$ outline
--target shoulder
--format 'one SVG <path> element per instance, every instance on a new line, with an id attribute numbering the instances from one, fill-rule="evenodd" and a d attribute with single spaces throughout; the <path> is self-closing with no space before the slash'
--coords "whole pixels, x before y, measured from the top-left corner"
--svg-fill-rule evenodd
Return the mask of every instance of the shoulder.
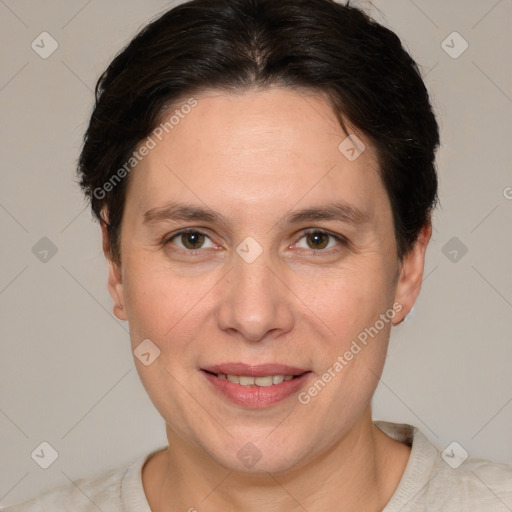
<path id="1" fill-rule="evenodd" d="M 91 478 L 82 478 L 66 485 L 61 486 L 46 492 L 37 497 L 20 504 L 8 508 L 3 512 L 39 512 L 55 510 L 72 510 L 76 512 L 85 512 L 101 510 L 105 512 L 121 511 L 121 488 L 123 479 L 130 466 L 113 469 Z"/>
<path id="2" fill-rule="evenodd" d="M 429 481 L 427 496 L 432 502 L 452 506 L 453 510 L 460 510 L 467 509 L 470 505 L 481 512 L 495 512 L 512 510 L 512 466 L 497 463 L 487 460 L 476 458 L 469 458 L 456 467 L 452 467 L 445 462 L 446 454 L 440 454 L 433 468 Z"/>
<path id="3" fill-rule="evenodd" d="M 107 511 L 122 510 L 119 508 L 112 507 L 104 509 L 104 505 L 108 503 L 112 504 L 120 501 L 120 495 L 121 483 L 126 470 L 120 468 L 116 468 L 95 477 L 86 479 L 82 478 L 72 483 L 55 488 L 23 503 L 8 508 L 3 512 L 38 512 L 54 510 L 73 510 L 78 512 L 101 509 Z"/>
<path id="4" fill-rule="evenodd" d="M 415 512 L 431 510 L 442 510 L 446 512 L 465 512 L 469 510 L 477 510 L 481 512 L 510 512 L 512 508 L 512 466 L 476 458 L 467 458 L 467 452 L 455 442 L 442 452 L 416 427 L 376 421 L 377 426 L 391 437 L 412 446 L 410 457 L 399 485 L 384 512 Z"/>
<path id="5" fill-rule="evenodd" d="M 146 460 L 155 452 L 152 452 L 128 464 L 111 469 L 103 473 L 90 478 L 82 478 L 44 493 L 37 497 L 3 510 L 3 512 L 43 512 L 57 510 L 79 512 L 96 512 L 100 510 L 104 512 L 145 512 L 150 510 L 146 500 L 142 484 L 141 471 Z"/>

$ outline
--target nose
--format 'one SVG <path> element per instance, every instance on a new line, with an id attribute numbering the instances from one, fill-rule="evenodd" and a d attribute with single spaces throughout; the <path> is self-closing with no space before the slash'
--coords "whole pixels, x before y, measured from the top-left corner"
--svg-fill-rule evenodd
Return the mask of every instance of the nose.
<path id="1" fill-rule="evenodd" d="M 241 258 L 235 257 L 234 268 L 226 277 L 222 296 L 217 313 L 218 324 L 220 329 L 232 335 L 252 342 L 261 341 L 290 331 L 294 325 L 293 306 L 293 295 L 275 270 L 270 267 L 271 262 L 263 254 L 255 261 L 249 264 Z"/>

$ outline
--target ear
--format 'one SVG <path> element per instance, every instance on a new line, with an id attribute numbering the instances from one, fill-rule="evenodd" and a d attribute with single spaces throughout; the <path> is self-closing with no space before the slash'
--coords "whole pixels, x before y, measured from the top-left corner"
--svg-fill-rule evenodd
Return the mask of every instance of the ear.
<path id="1" fill-rule="evenodd" d="M 107 231 L 107 224 L 103 219 L 100 221 L 102 232 L 103 251 L 107 260 L 108 268 L 108 290 L 114 302 L 113 312 L 116 317 L 121 320 L 127 320 L 127 317 L 125 309 L 125 304 L 121 269 L 118 263 L 112 260 L 112 253 L 110 249 L 110 244 Z"/>
<path id="2" fill-rule="evenodd" d="M 393 319 L 392 323 L 396 325 L 402 322 L 406 316 L 411 310 L 420 292 L 423 277 L 425 256 L 427 246 L 431 237 L 432 231 L 430 220 L 421 230 L 415 243 L 411 250 L 404 256 L 399 275 L 395 295 L 395 302 L 401 305 L 399 312 Z"/>

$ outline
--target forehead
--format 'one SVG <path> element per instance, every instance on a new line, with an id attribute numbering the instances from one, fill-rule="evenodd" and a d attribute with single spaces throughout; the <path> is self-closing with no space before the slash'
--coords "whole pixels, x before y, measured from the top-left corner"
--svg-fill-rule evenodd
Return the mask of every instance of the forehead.
<path id="1" fill-rule="evenodd" d="M 180 102 L 162 118 L 164 122 L 173 116 L 173 123 L 152 137 L 157 144 L 138 165 L 132 176 L 128 194 L 140 211 L 177 199 L 192 199 L 214 209 L 271 208 L 273 204 L 282 204 L 291 207 L 294 203 L 343 200 L 348 203 L 354 202 L 369 210 L 386 207 L 386 195 L 380 180 L 376 155 L 373 147 L 366 140 L 364 151 L 355 159 L 361 147 L 356 145 L 356 152 L 347 153 L 346 149 L 353 141 L 342 128 L 326 97 L 319 93 L 292 90 L 285 88 L 253 89 L 237 95 L 213 90 L 194 95 L 195 107 L 180 109 Z M 185 97 L 181 106 L 190 103 Z"/>
<path id="2" fill-rule="evenodd" d="M 238 94 L 215 91 L 206 91 L 194 97 L 198 105 L 180 120 L 173 116 L 176 125 L 164 135 L 169 151 L 178 146 L 183 150 L 191 147 L 201 147 L 203 151 L 195 156 L 224 157 L 232 162 L 239 156 L 241 167 L 251 168 L 251 162 L 243 160 L 252 154 L 266 159 L 271 155 L 276 160 L 287 158 L 298 158 L 313 163 L 319 161 L 319 152 L 325 153 L 325 157 L 337 160 L 339 156 L 338 145 L 348 134 L 342 129 L 326 95 L 322 93 L 274 86 L 265 89 L 255 88 Z M 188 100 L 184 99 L 162 119 L 169 119 L 169 114 L 181 110 Z M 366 161 L 374 155 L 373 148 L 369 147 Z"/>

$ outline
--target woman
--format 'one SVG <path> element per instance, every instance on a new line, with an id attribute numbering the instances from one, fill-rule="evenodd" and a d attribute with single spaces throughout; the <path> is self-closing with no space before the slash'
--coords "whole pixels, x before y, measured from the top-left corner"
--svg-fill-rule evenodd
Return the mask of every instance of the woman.
<path id="1" fill-rule="evenodd" d="M 109 264 L 108 286 L 117 318 L 128 321 L 136 366 L 150 398 L 166 423 L 168 445 L 130 465 L 56 490 L 9 510 L 196 511 L 238 510 L 449 511 L 498 511 L 512 505 L 512 468 L 480 460 L 466 460 L 455 469 L 441 458 L 438 450 L 416 427 L 372 421 L 370 402 L 382 372 L 391 329 L 408 315 L 419 293 L 437 193 L 434 159 L 440 136 L 428 95 L 416 66 L 396 36 L 357 9 L 326 0 L 192 0 L 169 11 L 143 29 L 113 61 L 98 82 L 97 97 L 79 163 L 80 182 L 102 227 L 104 251 Z"/>

